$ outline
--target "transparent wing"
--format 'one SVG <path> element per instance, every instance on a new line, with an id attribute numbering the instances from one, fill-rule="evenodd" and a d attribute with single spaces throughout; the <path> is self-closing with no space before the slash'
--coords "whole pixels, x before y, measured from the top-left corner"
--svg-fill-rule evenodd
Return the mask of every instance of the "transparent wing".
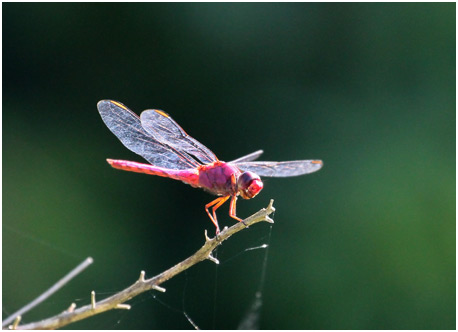
<path id="1" fill-rule="evenodd" d="M 261 176 L 268 177 L 286 177 L 297 176 L 314 172 L 319 170 L 323 165 L 322 160 L 301 160 L 297 161 L 273 162 L 264 161 L 254 162 L 245 162 L 231 163 L 239 168 L 244 171 L 250 171 L 255 173 Z"/>
<path id="2" fill-rule="evenodd" d="M 263 152 L 263 150 L 258 150 L 258 151 L 251 153 L 245 156 L 243 156 L 237 159 L 230 162 L 230 163 L 234 163 L 243 162 L 252 161 L 258 158 Z"/>
<path id="3" fill-rule="evenodd" d="M 188 169 L 198 167 L 200 164 L 188 154 L 182 151 L 178 151 L 172 147 L 164 145 L 148 134 L 143 128 L 138 116 L 121 103 L 109 100 L 102 100 L 97 105 L 100 114 L 104 122 L 111 131 L 115 134 L 125 147 L 141 156 L 153 165 L 169 169 Z"/>
<path id="4" fill-rule="evenodd" d="M 153 110 L 144 110 L 140 115 L 141 123 L 146 132 L 160 142 L 176 149 L 187 153 L 196 157 L 203 163 L 211 163 L 218 160 L 214 153 L 201 143 L 187 134 L 168 114 L 160 110 L 151 109 Z"/>

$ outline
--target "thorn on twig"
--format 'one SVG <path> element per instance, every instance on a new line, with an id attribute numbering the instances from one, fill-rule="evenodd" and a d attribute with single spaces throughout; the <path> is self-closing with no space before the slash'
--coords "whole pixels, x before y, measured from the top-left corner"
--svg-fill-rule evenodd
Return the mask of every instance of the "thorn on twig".
<path id="1" fill-rule="evenodd" d="M 275 212 L 275 208 L 273 206 L 274 201 L 275 200 L 271 199 L 267 208 L 268 210 L 272 210 L 272 212 Z"/>
<path id="2" fill-rule="evenodd" d="M 210 237 L 209 239 L 208 235 L 206 228 L 204 233 L 205 237 L 205 242 L 206 242 L 210 241 Z"/>
<path id="3" fill-rule="evenodd" d="M 16 330 L 18 325 L 19 325 L 20 322 L 22 317 L 20 315 L 16 317 L 12 325 L 9 326 L 9 329 L 14 330 Z"/>
<path id="4" fill-rule="evenodd" d="M 161 292 L 166 292 L 166 289 L 162 287 L 156 285 L 152 285 L 151 288 Z"/>
<path id="5" fill-rule="evenodd" d="M 95 309 L 96 308 L 96 304 L 95 291 L 92 291 L 91 294 L 91 305 L 92 309 Z"/>
<path id="6" fill-rule="evenodd" d="M 207 258 L 208 259 L 218 265 L 219 264 L 219 260 L 212 256 L 211 253 L 210 253 Z"/>
<path id="7" fill-rule="evenodd" d="M 76 307 L 76 304 L 74 303 L 72 303 L 66 311 L 66 312 L 70 313 L 74 311 Z"/>
<path id="8" fill-rule="evenodd" d="M 139 276 L 138 282 L 144 283 L 145 281 L 145 271 L 142 270 L 140 273 L 140 278 Z"/>
<path id="9" fill-rule="evenodd" d="M 115 308 L 117 309 L 121 309 L 130 310 L 131 306 L 128 304 L 117 304 Z"/>
<path id="10" fill-rule="evenodd" d="M 274 223 L 274 220 L 272 219 L 268 216 L 266 216 L 265 219 L 266 222 L 270 223 Z"/>

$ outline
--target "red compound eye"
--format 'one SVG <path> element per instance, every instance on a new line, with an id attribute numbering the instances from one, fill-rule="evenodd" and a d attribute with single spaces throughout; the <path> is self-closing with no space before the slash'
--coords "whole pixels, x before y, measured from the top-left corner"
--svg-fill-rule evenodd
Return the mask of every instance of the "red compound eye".
<path id="1" fill-rule="evenodd" d="M 255 196 L 261 191 L 263 187 L 263 183 L 258 175 L 252 172 L 247 171 L 241 174 L 238 179 L 237 184 L 237 188 L 242 198 L 247 199 L 253 198 Z"/>

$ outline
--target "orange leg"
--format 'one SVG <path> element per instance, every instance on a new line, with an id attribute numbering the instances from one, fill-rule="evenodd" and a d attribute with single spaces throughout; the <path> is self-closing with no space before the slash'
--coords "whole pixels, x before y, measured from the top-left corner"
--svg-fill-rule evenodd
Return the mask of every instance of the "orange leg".
<path id="1" fill-rule="evenodd" d="M 236 207 L 237 195 L 233 195 L 231 198 L 230 204 L 229 215 L 233 218 L 240 222 L 242 222 L 242 219 L 236 216 Z M 231 177 L 231 181 L 234 192 L 236 192 L 236 180 L 235 175 L 232 175 Z"/>
<path id="2" fill-rule="evenodd" d="M 236 216 L 236 206 L 237 196 L 233 195 L 230 202 L 230 208 L 229 213 L 230 217 L 234 218 L 235 219 L 240 222 L 242 222 L 242 219 Z"/>
<path id="3" fill-rule="evenodd" d="M 236 206 L 237 196 L 232 196 L 232 198 L 230 204 L 230 208 L 229 213 L 230 217 L 234 218 L 235 219 L 240 222 L 242 222 L 246 227 L 246 225 L 242 219 L 236 216 Z"/>
<path id="4" fill-rule="evenodd" d="M 219 226 L 217 220 L 216 213 L 215 211 L 230 198 L 230 194 L 229 196 L 219 197 L 211 202 L 205 205 L 205 209 L 210 218 L 214 224 L 216 228 L 216 234 L 219 234 L 220 231 Z M 210 206 L 211 208 L 212 206 L 213 217 L 212 215 L 209 211 Z"/>

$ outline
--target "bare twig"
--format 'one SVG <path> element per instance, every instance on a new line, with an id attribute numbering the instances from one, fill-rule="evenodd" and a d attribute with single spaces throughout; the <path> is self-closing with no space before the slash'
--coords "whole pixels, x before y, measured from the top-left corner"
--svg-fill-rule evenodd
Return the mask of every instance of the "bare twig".
<path id="1" fill-rule="evenodd" d="M 81 263 L 41 295 L 28 304 L 11 315 L 5 319 L 2 323 L 2 328 L 6 327 L 9 323 L 13 322 L 18 316 L 22 315 L 36 306 L 45 300 L 62 287 L 72 279 L 93 263 L 93 260 L 90 256 Z"/>
<path id="2" fill-rule="evenodd" d="M 142 293 L 152 289 L 165 292 L 165 289 L 158 286 L 161 284 L 194 265 L 199 262 L 208 259 L 218 264 L 217 260 L 211 256 L 213 250 L 224 241 L 234 234 L 249 226 L 262 221 L 273 223 L 269 215 L 275 211 L 273 204 L 273 200 L 271 200 L 267 208 L 262 209 L 242 222 L 236 224 L 229 228 L 225 227 L 222 232 L 215 237 L 210 239 L 205 231 L 205 244 L 196 252 L 193 255 L 160 274 L 149 279 L 145 279 L 145 272 L 141 271 L 140 276 L 136 282 L 130 286 L 116 294 L 101 301 L 95 302 L 95 293 L 91 297 L 92 301 L 91 304 L 75 309 L 66 311 L 55 316 L 37 322 L 16 326 L 15 329 L 56 329 L 77 321 L 81 320 L 112 309 L 128 309 L 131 307 L 123 302 L 125 302 Z"/>

